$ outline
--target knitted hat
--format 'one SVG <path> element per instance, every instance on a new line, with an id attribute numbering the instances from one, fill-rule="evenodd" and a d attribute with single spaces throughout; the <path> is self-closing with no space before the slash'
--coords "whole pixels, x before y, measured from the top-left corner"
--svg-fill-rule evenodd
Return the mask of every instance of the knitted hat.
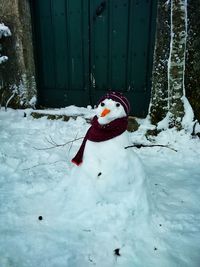
<path id="1" fill-rule="evenodd" d="M 128 115 L 130 111 L 130 104 L 126 97 L 125 96 L 124 97 L 122 93 L 118 92 L 108 92 L 107 94 L 102 97 L 101 98 L 98 103 L 98 104 L 102 102 L 103 100 L 107 99 L 111 99 L 115 101 L 120 103 L 123 106 L 126 113 Z"/>

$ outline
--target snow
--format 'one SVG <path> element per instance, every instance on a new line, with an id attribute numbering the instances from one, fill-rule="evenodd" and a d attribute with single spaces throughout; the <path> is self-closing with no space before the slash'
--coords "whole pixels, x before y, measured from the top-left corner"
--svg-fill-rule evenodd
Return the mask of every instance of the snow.
<path id="1" fill-rule="evenodd" d="M 193 110 L 188 100 L 184 95 L 182 98 L 182 99 L 184 106 L 184 114 L 185 114 L 182 120 L 182 124 L 183 128 L 187 129 L 191 134 L 193 129 L 194 114 Z"/>
<path id="2" fill-rule="evenodd" d="M 157 129 L 160 130 L 165 130 L 169 128 L 170 117 L 171 115 L 169 111 L 164 118 L 164 119 L 159 122 L 158 121 Z"/>
<path id="3" fill-rule="evenodd" d="M 2 37 L 6 37 L 11 36 L 11 32 L 9 28 L 3 23 L 0 23 L 0 40 Z"/>
<path id="4" fill-rule="evenodd" d="M 11 32 L 9 28 L 2 23 L 0 23 L 0 40 L 2 37 L 6 37 L 11 36 Z M 7 61 L 8 59 L 8 57 L 6 56 L 1 56 L 1 53 L 0 56 L 0 64 L 1 64 Z M 0 53 L 1 51 L 1 46 L 0 48 Z"/>
<path id="5" fill-rule="evenodd" d="M 58 115 L 75 116 L 82 116 L 82 117 L 90 119 L 91 118 L 95 115 L 95 110 L 91 108 L 91 106 L 86 107 L 88 108 L 79 107 L 72 105 L 64 108 L 54 109 L 49 109 L 39 110 L 35 109 L 34 112 L 41 113 L 41 114 L 54 115 Z M 31 109 L 27 111 L 27 114 L 30 114 L 33 110 L 32 111 Z"/>
<path id="6" fill-rule="evenodd" d="M 200 124 L 197 122 L 195 122 L 194 131 L 195 134 L 200 133 Z"/>
<path id="7" fill-rule="evenodd" d="M 37 100 L 36 96 L 34 95 L 30 100 L 29 102 L 30 106 L 35 107 Z"/>
<path id="8" fill-rule="evenodd" d="M 6 56 L 0 56 L 0 64 L 1 64 L 7 61 L 8 59 L 8 57 Z"/>
<path id="9" fill-rule="evenodd" d="M 133 157 L 139 161 L 138 166 L 133 168 L 133 174 L 137 171 L 139 176 L 145 174 L 147 181 L 142 187 L 146 193 L 149 206 L 148 216 L 141 212 L 141 216 L 132 214 L 131 195 L 132 187 L 127 188 L 121 181 L 110 181 L 114 189 L 118 188 L 125 192 L 117 196 L 117 192 L 110 192 L 106 182 L 101 176 L 96 181 L 92 181 L 86 177 L 80 176 L 74 177 L 75 169 L 70 160 L 75 154 L 81 143 L 81 139 L 75 142 L 53 148 L 52 141 L 58 144 L 64 144 L 76 138 L 83 137 L 90 125 L 83 118 L 71 119 L 67 122 L 60 120 L 48 120 L 44 117 L 36 120 L 29 116 L 24 117 L 24 112 L 29 114 L 31 110 L 15 110 L 0 111 L 0 253 L 0 266 L 25 267 L 46 266 L 50 267 L 57 266 L 61 267 L 118 266 L 128 267 L 132 266 L 143 267 L 159 266 L 166 267 L 198 267 L 200 262 L 200 208 L 199 204 L 200 192 L 200 142 L 198 138 L 193 138 L 184 130 L 178 132 L 174 129 L 165 130 L 152 140 L 153 144 L 163 144 L 169 147 L 138 148 L 129 148 L 129 152 L 133 151 Z M 137 132 L 129 133 L 129 138 L 135 143 L 150 143 L 144 136 L 147 121 L 140 120 L 142 124 Z M 85 114 L 85 116 L 93 116 L 94 111 L 89 109 L 69 107 L 70 115 Z M 118 248 L 121 256 L 114 255 L 114 250 Z M 113 160 L 119 160 L 116 150 L 113 156 Z M 99 191 L 103 194 L 103 198 L 99 198 Z M 43 219 L 39 220 L 40 215 Z"/>

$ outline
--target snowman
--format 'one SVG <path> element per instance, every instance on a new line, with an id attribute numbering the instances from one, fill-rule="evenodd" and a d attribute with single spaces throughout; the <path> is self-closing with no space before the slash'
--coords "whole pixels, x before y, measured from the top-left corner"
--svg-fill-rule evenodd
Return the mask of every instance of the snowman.
<path id="1" fill-rule="evenodd" d="M 66 194 L 66 207 L 68 216 L 70 220 L 69 224 L 75 228 L 77 233 L 77 250 L 84 254 L 89 254 L 96 266 L 116 266 L 116 257 L 122 260 L 121 266 L 133 266 L 134 260 L 134 255 L 133 251 L 137 250 L 135 240 L 142 240 L 147 237 L 146 230 L 148 228 L 149 218 L 147 195 L 147 186 L 142 164 L 135 153 L 130 149 L 124 149 L 130 144 L 129 137 L 129 133 L 127 132 L 128 116 L 130 109 L 130 105 L 126 97 L 117 92 L 110 92 L 101 98 L 98 103 L 95 116 L 92 121 L 92 125 L 87 132 L 79 149 L 72 161 L 75 165 L 72 169 L 70 180 Z M 82 256 L 80 266 L 88 266 L 88 261 L 84 265 Z M 102 259 L 106 259 L 102 265 Z"/>
<path id="2" fill-rule="evenodd" d="M 86 183 L 86 179 L 90 183 L 97 196 L 103 201 L 115 203 L 124 202 L 135 212 L 140 211 L 147 212 L 148 206 L 146 196 L 146 185 L 145 176 L 142 165 L 136 154 L 130 149 L 125 148 L 130 145 L 129 134 L 127 131 L 128 119 L 128 115 L 130 111 L 130 106 L 129 102 L 125 96 L 118 92 L 109 92 L 99 100 L 95 116 L 92 121 L 92 125 L 87 132 L 81 145 L 76 155 L 71 161 L 77 166 L 72 175 L 80 179 L 80 186 Z"/>

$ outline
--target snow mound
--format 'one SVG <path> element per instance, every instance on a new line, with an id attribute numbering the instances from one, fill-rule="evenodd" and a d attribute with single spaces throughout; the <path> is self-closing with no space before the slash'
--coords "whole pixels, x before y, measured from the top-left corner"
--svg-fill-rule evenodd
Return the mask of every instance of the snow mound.
<path id="1" fill-rule="evenodd" d="M 88 267 L 92 266 L 111 267 L 117 266 L 128 267 L 132 266 L 143 267 L 167 266 L 199 267 L 200 257 L 200 208 L 199 204 L 200 194 L 200 143 L 198 138 L 193 138 L 183 130 L 179 132 L 172 129 L 161 132 L 154 140 L 154 144 L 162 144 L 174 148 L 178 152 L 164 147 L 140 148 L 130 148 L 134 155 L 122 162 L 132 162 L 133 174 L 138 171 L 139 177 L 147 178 L 135 189 L 136 193 L 132 194 L 135 183 L 124 177 L 125 184 L 116 176 L 116 182 L 106 180 L 108 168 L 104 167 L 100 176 L 94 171 L 96 167 L 92 165 L 81 175 L 76 176 L 75 173 L 82 170 L 71 166 L 70 160 L 75 154 L 80 145 L 82 140 L 70 141 L 84 136 L 89 126 L 83 118 L 71 119 L 67 122 L 59 120 L 52 121 L 43 118 L 36 120 L 29 116 L 24 117 L 24 110 L 15 110 L 8 109 L 7 112 L 0 110 L 0 259 L 0 266 L 23 267 L 55 267 Z M 137 195 L 140 203 L 144 193 L 146 193 L 149 212 L 144 216 L 145 212 L 136 211 L 134 204 Z M 143 142 L 145 138 L 142 131 L 137 131 L 129 134 L 132 142 Z M 52 142 L 66 145 L 52 148 Z M 115 150 L 112 155 L 113 160 L 119 158 Z M 117 163 L 113 171 L 121 172 Z M 88 174 L 95 175 L 96 180 L 91 180 Z M 129 168 L 123 173 L 129 174 Z"/>
<path id="2" fill-rule="evenodd" d="M 8 27 L 3 24 L 5 23 L 0 23 L 0 40 L 2 37 L 6 37 L 11 36 L 11 32 L 9 28 Z"/>

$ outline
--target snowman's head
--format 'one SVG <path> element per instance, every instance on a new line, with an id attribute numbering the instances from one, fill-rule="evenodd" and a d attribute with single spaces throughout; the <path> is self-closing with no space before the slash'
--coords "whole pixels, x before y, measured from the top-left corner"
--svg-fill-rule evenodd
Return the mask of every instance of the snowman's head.
<path id="1" fill-rule="evenodd" d="M 128 114 L 130 109 L 130 105 L 127 99 L 120 93 L 114 92 L 110 92 L 112 93 L 109 93 L 100 99 L 97 109 L 97 113 L 98 121 L 100 124 L 107 124 L 114 120 L 119 118 L 126 117 Z"/>

